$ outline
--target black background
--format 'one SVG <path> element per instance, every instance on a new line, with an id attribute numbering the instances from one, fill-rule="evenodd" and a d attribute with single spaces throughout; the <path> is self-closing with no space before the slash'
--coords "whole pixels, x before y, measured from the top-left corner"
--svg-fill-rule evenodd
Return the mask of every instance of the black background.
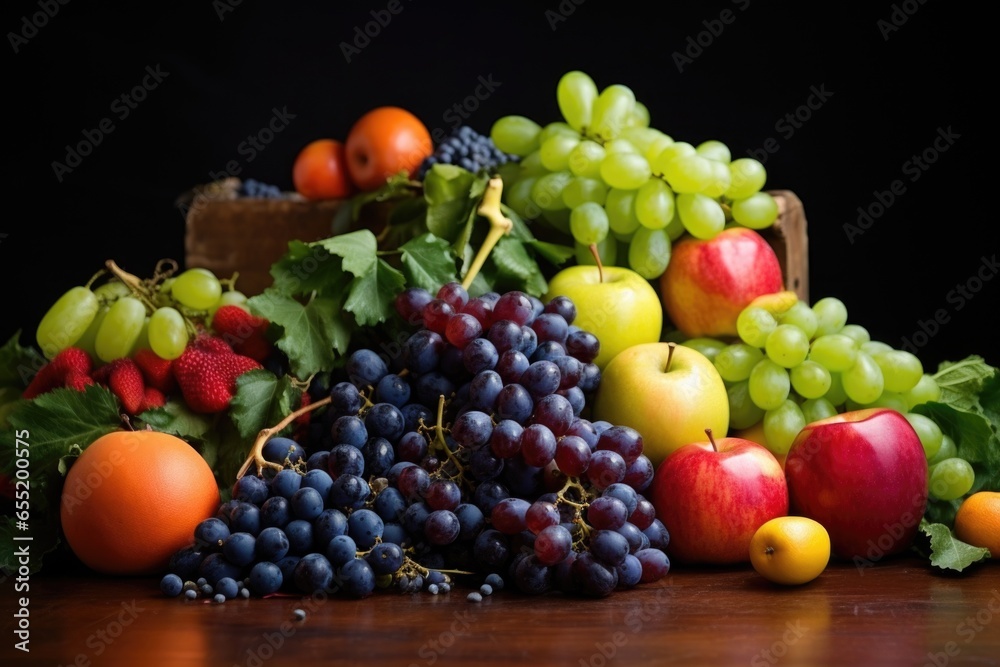
<path id="1" fill-rule="evenodd" d="M 985 165 L 995 135 L 976 117 L 994 80 L 989 17 L 939 0 L 842 4 L 719 0 L 689 5 L 594 0 L 455 4 L 412 0 L 311 4 L 204 1 L 181 9 L 139 4 L 38 1 L 4 3 L 7 126 L 7 203 L 0 239 L 3 291 L 14 299 L 3 311 L 3 341 L 20 329 L 23 343 L 30 344 L 43 311 L 67 288 L 85 282 L 110 258 L 137 275 L 150 275 L 160 257 L 184 258 L 184 221 L 174 198 L 237 161 L 241 175 L 291 189 L 291 164 L 300 147 L 322 135 L 343 139 L 353 121 L 370 108 L 391 103 L 410 109 L 433 130 L 449 131 L 455 123 L 454 106 L 474 94 L 482 77 L 496 87 L 463 121 L 483 134 L 502 115 L 517 113 L 545 123 L 559 119 L 554 87 L 563 72 L 580 68 L 602 87 L 617 82 L 631 87 L 651 112 L 652 125 L 680 141 L 725 141 L 735 156 L 753 154 L 766 163 L 768 189 L 790 189 L 802 199 L 808 221 L 811 300 L 836 295 L 848 306 L 850 318 L 896 348 L 914 339 L 926 369 L 974 353 L 1000 365 L 992 323 L 1000 286 L 992 260 L 996 253 L 995 170 Z M 52 165 L 108 118 L 115 127 L 73 171 L 58 180 Z M 251 154 L 242 143 L 268 125 L 276 108 L 294 116 L 263 150 Z M 166 74 L 125 117 L 119 97 L 142 83 L 148 68 Z M 374 20 L 372 12 L 391 19 L 348 61 L 342 49 Z M 843 225 L 858 223 L 859 207 L 875 214 L 869 228 L 849 239 Z M 889 191 L 898 182 L 893 202 L 879 210 L 877 193 Z M 921 171 L 907 162 L 921 153 L 934 160 Z M 970 298 L 956 299 L 956 286 L 968 286 Z M 797 128 L 782 119 L 799 113 Z M 950 145 L 934 141 L 950 132 Z"/>

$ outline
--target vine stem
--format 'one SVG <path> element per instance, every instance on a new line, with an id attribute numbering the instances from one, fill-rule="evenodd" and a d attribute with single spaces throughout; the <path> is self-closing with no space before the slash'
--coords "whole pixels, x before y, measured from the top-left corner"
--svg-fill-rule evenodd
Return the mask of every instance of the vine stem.
<path id="1" fill-rule="evenodd" d="M 328 396 L 290 413 L 275 426 L 263 429 L 259 432 L 247 458 L 236 475 L 236 479 L 242 478 L 249 470 L 251 466 L 256 465 L 258 474 L 262 474 L 265 467 L 280 470 L 285 466 L 266 460 L 263 455 L 263 449 L 265 444 L 274 434 L 278 433 L 300 416 L 318 408 L 327 405 L 332 402 L 332 397 Z"/>
<path id="2" fill-rule="evenodd" d="M 488 219 L 490 223 L 490 229 L 487 235 L 462 283 L 463 287 L 468 290 L 496 243 L 513 229 L 513 222 L 503 214 L 500 207 L 503 182 L 500 177 L 495 176 L 490 178 L 480 204 L 477 210 L 478 214 Z"/>

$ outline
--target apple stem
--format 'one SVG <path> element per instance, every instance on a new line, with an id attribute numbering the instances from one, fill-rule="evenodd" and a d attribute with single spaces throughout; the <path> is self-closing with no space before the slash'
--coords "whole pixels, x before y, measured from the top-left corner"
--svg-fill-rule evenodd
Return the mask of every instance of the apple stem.
<path id="1" fill-rule="evenodd" d="M 501 178 L 495 176 L 490 178 L 480 204 L 477 210 L 478 214 L 488 219 L 490 223 L 490 229 L 463 280 L 462 285 L 465 289 L 469 288 L 481 269 L 491 251 L 502 236 L 509 234 L 513 227 L 513 222 L 503 214 L 500 207 L 503 182 Z"/>
<path id="2" fill-rule="evenodd" d="M 591 253 L 595 260 L 599 273 L 599 282 L 602 283 L 604 282 L 603 266 L 597 244 L 590 244 L 589 249 Z"/>
<path id="3" fill-rule="evenodd" d="M 672 342 L 668 342 L 668 355 L 666 365 L 665 372 L 669 371 L 671 365 L 672 359 L 676 345 L 676 343 Z"/>
<path id="4" fill-rule="evenodd" d="M 705 432 L 712 446 L 714 451 L 718 452 L 717 444 L 713 436 L 712 429 L 708 427 Z"/>

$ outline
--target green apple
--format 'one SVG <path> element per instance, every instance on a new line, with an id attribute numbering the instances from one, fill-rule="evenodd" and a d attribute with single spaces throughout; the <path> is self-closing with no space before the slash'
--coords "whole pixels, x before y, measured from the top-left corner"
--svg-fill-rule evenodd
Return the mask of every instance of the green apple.
<path id="1" fill-rule="evenodd" d="M 704 440 L 706 428 L 718 433 L 727 433 L 729 426 L 729 400 L 725 384 L 714 365 L 705 355 L 695 349 L 674 343 L 654 342 L 631 346 L 614 357 L 602 371 L 602 377 L 593 402 L 593 419 L 633 427 L 642 435 L 644 443 L 643 452 L 656 466 L 672 452 L 687 443 Z"/>
<path id="2" fill-rule="evenodd" d="M 636 344 L 660 341 L 663 317 L 663 309 L 657 293 L 648 280 L 629 268 L 615 266 L 575 265 L 560 270 L 550 281 L 547 294 L 542 297 L 544 303 L 559 295 L 569 297 L 576 306 L 577 314 L 573 324 L 594 334 L 599 340 L 600 350 L 594 362 L 603 371 L 608 362 L 621 351 Z"/>

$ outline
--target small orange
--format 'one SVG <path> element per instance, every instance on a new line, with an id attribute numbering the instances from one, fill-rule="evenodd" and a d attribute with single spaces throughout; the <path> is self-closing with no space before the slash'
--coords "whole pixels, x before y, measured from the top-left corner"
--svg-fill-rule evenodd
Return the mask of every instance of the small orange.
<path id="1" fill-rule="evenodd" d="M 403 108 L 392 106 L 383 106 L 372 109 L 357 119 L 346 136 L 345 149 L 348 175 L 357 189 L 366 192 L 376 190 L 385 184 L 388 178 L 404 170 L 412 179 L 424 160 L 433 153 L 434 147 L 432 136 L 424 123 L 413 113 Z"/>
<path id="2" fill-rule="evenodd" d="M 775 583 L 786 585 L 797 585 L 806 583 L 818 577 L 828 565 L 831 554 L 831 544 L 828 532 L 823 525 L 812 519 L 801 516 L 782 516 L 771 519 L 760 526 L 751 539 L 749 556 L 754 569 L 765 578 Z"/>
<path id="3" fill-rule="evenodd" d="M 954 523 L 955 536 L 960 540 L 974 546 L 989 549 L 993 558 L 1000 559 L 1000 492 L 994 491 L 979 491 L 970 495 L 962 502 L 957 511 Z"/>
<path id="4" fill-rule="evenodd" d="M 165 571 L 171 557 L 180 549 L 193 543 L 196 524 L 217 512 L 221 499 L 214 473 L 203 457 L 186 441 L 170 434 L 148 430 L 136 431 L 116 431 L 100 437 L 83 450 L 66 475 L 61 497 L 60 520 L 65 538 L 73 553 L 88 567 L 98 572 L 116 575 L 144 575 Z"/>

